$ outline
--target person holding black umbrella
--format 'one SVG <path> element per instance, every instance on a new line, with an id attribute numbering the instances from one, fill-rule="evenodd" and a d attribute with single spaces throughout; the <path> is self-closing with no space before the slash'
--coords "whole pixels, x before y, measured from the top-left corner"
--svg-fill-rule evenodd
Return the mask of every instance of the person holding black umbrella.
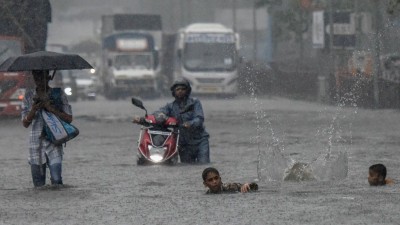
<path id="1" fill-rule="evenodd" d="M 72 122 L 72 111 L 65 94 L 58 88 L 49 88 L 49 81 L 54 77 L 55 71 L 51 77 L 49 71 L 84 69 L 91 69 L 93 68 L 87 61 L 77 54 L 68 54 L 46 51 L 39 51 L 14 57 L 10 57 L 0 65 L 0 71 L 16 72 L 17 71 L 32 71 L 33 76 L 36 89 L 32 89 L 27 91 L 23 100 L 21 113 L 23 126 L 27 128 L 31 125 L 31 129 L 29 140 L 29 161 L 31 168 L 33 182 L 35 187 L 39 187 L 45 185 L 46 181 L 46 165 L 49 166 L 52 184 L 57 186 L 63 184 L 61 175 L 62 169 L 63 148 L 61 144 L 56 145 L 47 140 L 43 132 L 45 123 L 41 114 L 42 110 L 46 110 L 68 123 Z"/>
<path id="2" fill-rule="evenodd" d="M 32 179 L 35 187 L 40 187 L 45 185 L 46 181 L 46 166 L 49 167 L 52 185 L 58 186 L 63 184 L 62 177 L 62 171 L 63 145 L 56 145 L 47 140 L 44 136 L 43 127 L 44 129 L 44 121 L 41 115 L 41 110 L 47 110 L 68 123 L 72 122 L 72 111 L 67 99 L 66 95 L 62 92 L 60 88 L 52 88 L 48 85 L 51 78 L 48 70 L 32 70 L 33 79 L 36 86 L 37 87 L 27 91 L 23 99 L 21 116 L 23 127 L 28 128 L 31 124 L 31 130 L 29 138 L 29 163 L 31 166 Z"/>

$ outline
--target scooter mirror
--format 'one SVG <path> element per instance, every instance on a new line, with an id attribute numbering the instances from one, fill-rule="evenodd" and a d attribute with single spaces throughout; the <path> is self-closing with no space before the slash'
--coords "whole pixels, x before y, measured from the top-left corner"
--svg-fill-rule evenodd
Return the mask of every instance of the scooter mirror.
<path id="1" fill-rule="evenodd" d="M 132 104 L 142 109 L 146 110 L 144 106 L 143 105 L 142 101 L 138 100 L 140 99 L 132 98 Z"/>
<path id="2" fill-rule="evenodd" d="M 144 110 L 145 110 L 145 116 L 147 116 L 147 110 L 143 105 L 142 101 L 138 99 L 134 98 L 132 98 L 132 104 Z"/>

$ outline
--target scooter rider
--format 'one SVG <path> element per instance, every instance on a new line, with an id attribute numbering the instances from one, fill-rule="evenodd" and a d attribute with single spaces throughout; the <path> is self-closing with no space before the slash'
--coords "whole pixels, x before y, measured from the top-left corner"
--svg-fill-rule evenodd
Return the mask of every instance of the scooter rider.
<path id="1" fill-rule="evenodd" d="M 167 104 L 159 110 L 168 116 L 177 118 L 179 122 L 182 126 L 180 127 L 179 150 L 180 161 L 183 163 L 210 163 L 209 144 L 209 135 L 205 129 L 204 122 L 204 115 L 201 103 L 198 99 L 190 97 L 191 91 L 191 87 L 189 82 L 183 79 L 174 82 L 170 89 L 175 100 L 172 102 Z M 139 122 L 140 118 L 134 118 L 133 122 Z"/>

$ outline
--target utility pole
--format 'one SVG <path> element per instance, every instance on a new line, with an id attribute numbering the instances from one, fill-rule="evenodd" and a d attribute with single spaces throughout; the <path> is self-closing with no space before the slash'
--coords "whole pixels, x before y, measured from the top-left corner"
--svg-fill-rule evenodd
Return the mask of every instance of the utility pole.
<path id="1" fill-rule="evenodd" d="M 327 74 L 329 79 L 329 76 L 333 76 L 333 79 L 336 79 L 336 62 L 333 47 L 334 28 L 333 25 L 333 1 L 335 0 L 329 0 L 329 52 L 330 62 L 329 66 L 330 70 L 328 74 Z M 338 91 L 336 85 L 335 88 L 335 97 L 338 97 Z M 335 99 L 338 100 L 340 99 Z"/>
<path id="2" fill-rule="evenodd" d="M 379 108 L 379 77 L 377 77 L 381 74 L 380 59 L 380 42 L 379 38 L 381 30 L 380 26 L 381 26 L 380 6 L 381 6 L 380 2 L 382 2 L 379 0 L 373 0 L 375 4 L 375 13 L 374 17 L 375 23 L 374 47 L 374 63 L 373 84 L 374 104 L 375 108 Z"/>
<path id="3" fill-rule="evenodd" d="M 180 18 L 180 27 L 183 27 L 185 24 L 184 19 L 185 21 L 184 8 L 184 0 L 179 0 L 179 4 L 180 12 L 179 16 Z"/>
<path id="4" fill-rule="evenodd" d="M 361 32 L 362 34 L 361 25 L 362 25 L 361 22 L 360 5 L 360 4 L 359 0 L 355 0 L 355 23 L 356 41 L 355 46 L 356 50 L 360 50 L 361 44 Z"/>
<path id="5" fill-rule="evenodd" d="M 258 48 L 258 40 L 257 23 L 257 17 L 256 10 L 257 12 L 256 4 L 257 0 L 254 0 L 253 3 L 253 37 L 254 35 L 253 42 L 253 61 L 256 62 L 257 62 Z"/>
<path id="6" fill-rule="evenodd" d="M 237 30 L 237 25 L 236 16 L 237 6 L 236 2 L 237 4 L 236 0 L 232 0 L 232 10 L 233 24 L 233 28 L 232 28 L 235 33 Z"/>
<path id="7" fill-rule="evenodd" d="M 192 8 L 193 4 L 192 0 L 186 0 L 186 12 L 187 12 L 186 16 L 187 14 L 186 18 L 187 20 L 186 24 L 188 24 L 192 23 L 193 19 L 193 13 Z"/>

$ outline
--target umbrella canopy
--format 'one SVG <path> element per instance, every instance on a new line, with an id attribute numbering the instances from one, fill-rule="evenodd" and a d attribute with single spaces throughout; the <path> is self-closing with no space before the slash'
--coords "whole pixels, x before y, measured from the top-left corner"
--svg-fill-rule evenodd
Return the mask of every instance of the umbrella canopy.
<path id="1" fill-rule="evenodd" d="M 15 57 L 10 57 L 0 65 L 0 71 L 7 71 L 11 72 L 20 71 L 45 70 L 61 70 L 84 69 L 89 69 L 93 68 L 87 61 L 80 56 L 76 54 L 66 54 L 47 51 L 39 51 Z"/>

